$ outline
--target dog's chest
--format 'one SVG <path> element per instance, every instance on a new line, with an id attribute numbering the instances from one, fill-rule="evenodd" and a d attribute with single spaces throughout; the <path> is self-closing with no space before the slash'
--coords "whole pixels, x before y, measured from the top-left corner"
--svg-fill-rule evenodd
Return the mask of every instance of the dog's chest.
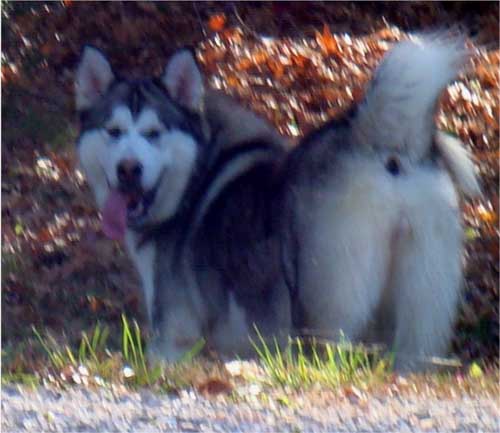
<path id="1" fill-rule="evenodd" d="M 144 294 L 144 298 L 146 305 L 148 317 L 151 323 L 154 297 L 154 266 L 156 258 L 156 250 L 154 242 L 149 242 L 138 248 L 137 245 L 137 237 L 132 231 L 127 231 L 125 239 L 128 251 L 141 278 L 142 287 Z"/>
<path id="2" fill-rule="evenodd" d="M 153 322 L 154 303 L 165 303 L 167 299 L 174 297 L 179 293 L 184 293 L 190 299 L 190 303 L 200 317 L 205 313 L 198 293 L 194 273 L 188 261 L 179 259 L 180 252 L 175 250 L 175 243 L 168 239 L 163 239 L 160 246 L 154 239 L 138 246 L 138 237 L 135 233 L 128 231 L 125 238 L 128 252 L 136 268 L 140 275 L 148 317 L 151 325 Z"/>

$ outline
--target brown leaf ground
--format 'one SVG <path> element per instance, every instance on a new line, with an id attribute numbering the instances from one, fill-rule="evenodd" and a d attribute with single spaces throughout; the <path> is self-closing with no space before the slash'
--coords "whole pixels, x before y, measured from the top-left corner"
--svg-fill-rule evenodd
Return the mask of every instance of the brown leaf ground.
<path id="1" fill-rule="evenodd" d="M 36 367 L 40 351 L 34 342 L 31 325 L 48 330 L 61 340 L 74 342 L 98 321 L 111 326 L 116 341 L 122 312 L 145 323 L 137 277 L 120 245 L 104 239 L 88 188 L 76 168 L 74 145 L 77 128 L 72 99 L 73 72 L 83 45 L 88 42 L 107 52 L 117 70 L 126 71 L 131 75 L 160 73 L 173 50 L 184 45 L 193 45 L 209 83 L 232 94 L 267 118 L 284 134 L 295 140 L 362 97 L 365 85 L 390 42 L 405 38 L 408 31 L 450 28 L 467 33 L 476 54 L 467 72 L 444 94 L 437 120 L 441 127 L 458 135 L 476 157 L 486 198 L 464 204 L 467 243 L 464 299 L 454 341 L 454 352 L 465 362 L 475 359 L 496 363 L 498 354 L 498 227 L 499 87 L 498 6 L 497 2 L 314 3 L 239 3 L 115 2 L 99 3 L 66 1 L 59 3 L 10 2 L 3 5 L 2 124 L 2 351 L 4 370 Z"/>

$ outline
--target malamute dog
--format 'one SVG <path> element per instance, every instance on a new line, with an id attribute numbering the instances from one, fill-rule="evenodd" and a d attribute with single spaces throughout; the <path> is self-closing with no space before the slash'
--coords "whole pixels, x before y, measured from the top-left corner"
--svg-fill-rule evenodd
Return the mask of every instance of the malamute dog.
<path id="1" fill-rule="evenodd" d="M 202 337 L 218 352 L 246 356 L 253 350 L 248 337 L 257 328 L 264 337 L 284 337 L 291 332 L 290 296 L 281 265 L 282 199 L 279 168 L 286 154 L 282 140 L 266 123 L 222 94 L 210 91 L 205 94 L 201 75 L 189 50 L 181 50 L 170 59 L 162 78 L 130 81 L 117 78 L 103 54 L 88 46 L 84 51 L 76 76 L 76 104 L 81 120 L 81 132 L 78 142 L 79 158 L 102 214 L 104 232 L 113 239 L 124 239 L 130 254 L 141 276 L 145 300 L 155 336 L 150 346 L 150 355 L 167 360 L 177 360 Z"/>
<path id="2" fill-rule="evenodd" d="M 352 341 L 382 341 L 397 351 L 397 367 L 406 367 L 430 356 L 444 354 L 450 340 L 461 280 L 461 233 L 457 188 L 472 195 L 479 191 L 470 159 L 457 141 L 435 130 L 433 116 L 439 93 L 455 75 L 465 58 L 463 50 L 452 41 L 425 40 L 400 43 L 382 62 L 363 103 L 353 109 L 345 118 L 331 122 L 309 136 L 292 152 L 266 123 L 225 96 L 204 89 L 200 73 L 190 51 L 180 50 L 169 60 L 162 78 L 131 81 L 118 78 L 99 50 L 86 47 L 76 75 L 76 104 L 81 116 L 81 132 L 78 142 L 79 157 L 103 216 L 103 229 L 110 238 L 123 239 L 141 276 L 148 312 L 155 335 L 150 345 L 151 356 L 176 361 L 202 336 L 217 352 L 245 356 L 253 352 L 248 336 L 258 329 L 264 337 L 281 337 L 304 329 L 336 338 L 341 330 Z"/>

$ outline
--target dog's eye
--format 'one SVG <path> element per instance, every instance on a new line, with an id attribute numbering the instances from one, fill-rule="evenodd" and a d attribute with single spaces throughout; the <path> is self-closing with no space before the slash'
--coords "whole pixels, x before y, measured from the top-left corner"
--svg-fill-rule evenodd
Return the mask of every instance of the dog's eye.
<path id="1" fill-rule="evenodd" d="M 160 135 L 160 131 L 157 129 L 151 129 L 144 134 L 147 139 L 152 140 L 158 139 Z"/>
<path id="2" fill-rule="evenodd" d="M 397 158 L 395 157 L 390 157 L 386 162 L 385 167 L 388 172 L 392 175 L 395 176 L 399 175 L 400 171 L 400 164 Z"/>
<path id="3" fill-rule="evenodd" d="M 122 132 L 119 128 L 115 127 L 107 129 L 107 132 L 111 137 L 116 139 L 120 137 L 122 133 Z"/>

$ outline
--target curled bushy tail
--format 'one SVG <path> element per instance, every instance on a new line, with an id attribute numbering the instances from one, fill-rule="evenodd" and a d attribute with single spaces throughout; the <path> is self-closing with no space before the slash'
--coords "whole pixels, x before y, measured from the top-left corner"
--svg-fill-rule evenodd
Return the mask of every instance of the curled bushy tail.
<path id="1" fill-rule="evenodd" d="M 386 55 L 378 69 L 364 100 L 360 106 L 352 127 L 353 137 L 356 143 L 368 149 L 376 149 L 403 152 L 412 160 L 417 161 L 426 156 L 431 146 L 435 130 L 434 123 L 434 113 L 439 96 L 448 83 L 454 79 L 468 58 L 463 39 L 426 36 L 417 39 L 400 42 Z"/>

